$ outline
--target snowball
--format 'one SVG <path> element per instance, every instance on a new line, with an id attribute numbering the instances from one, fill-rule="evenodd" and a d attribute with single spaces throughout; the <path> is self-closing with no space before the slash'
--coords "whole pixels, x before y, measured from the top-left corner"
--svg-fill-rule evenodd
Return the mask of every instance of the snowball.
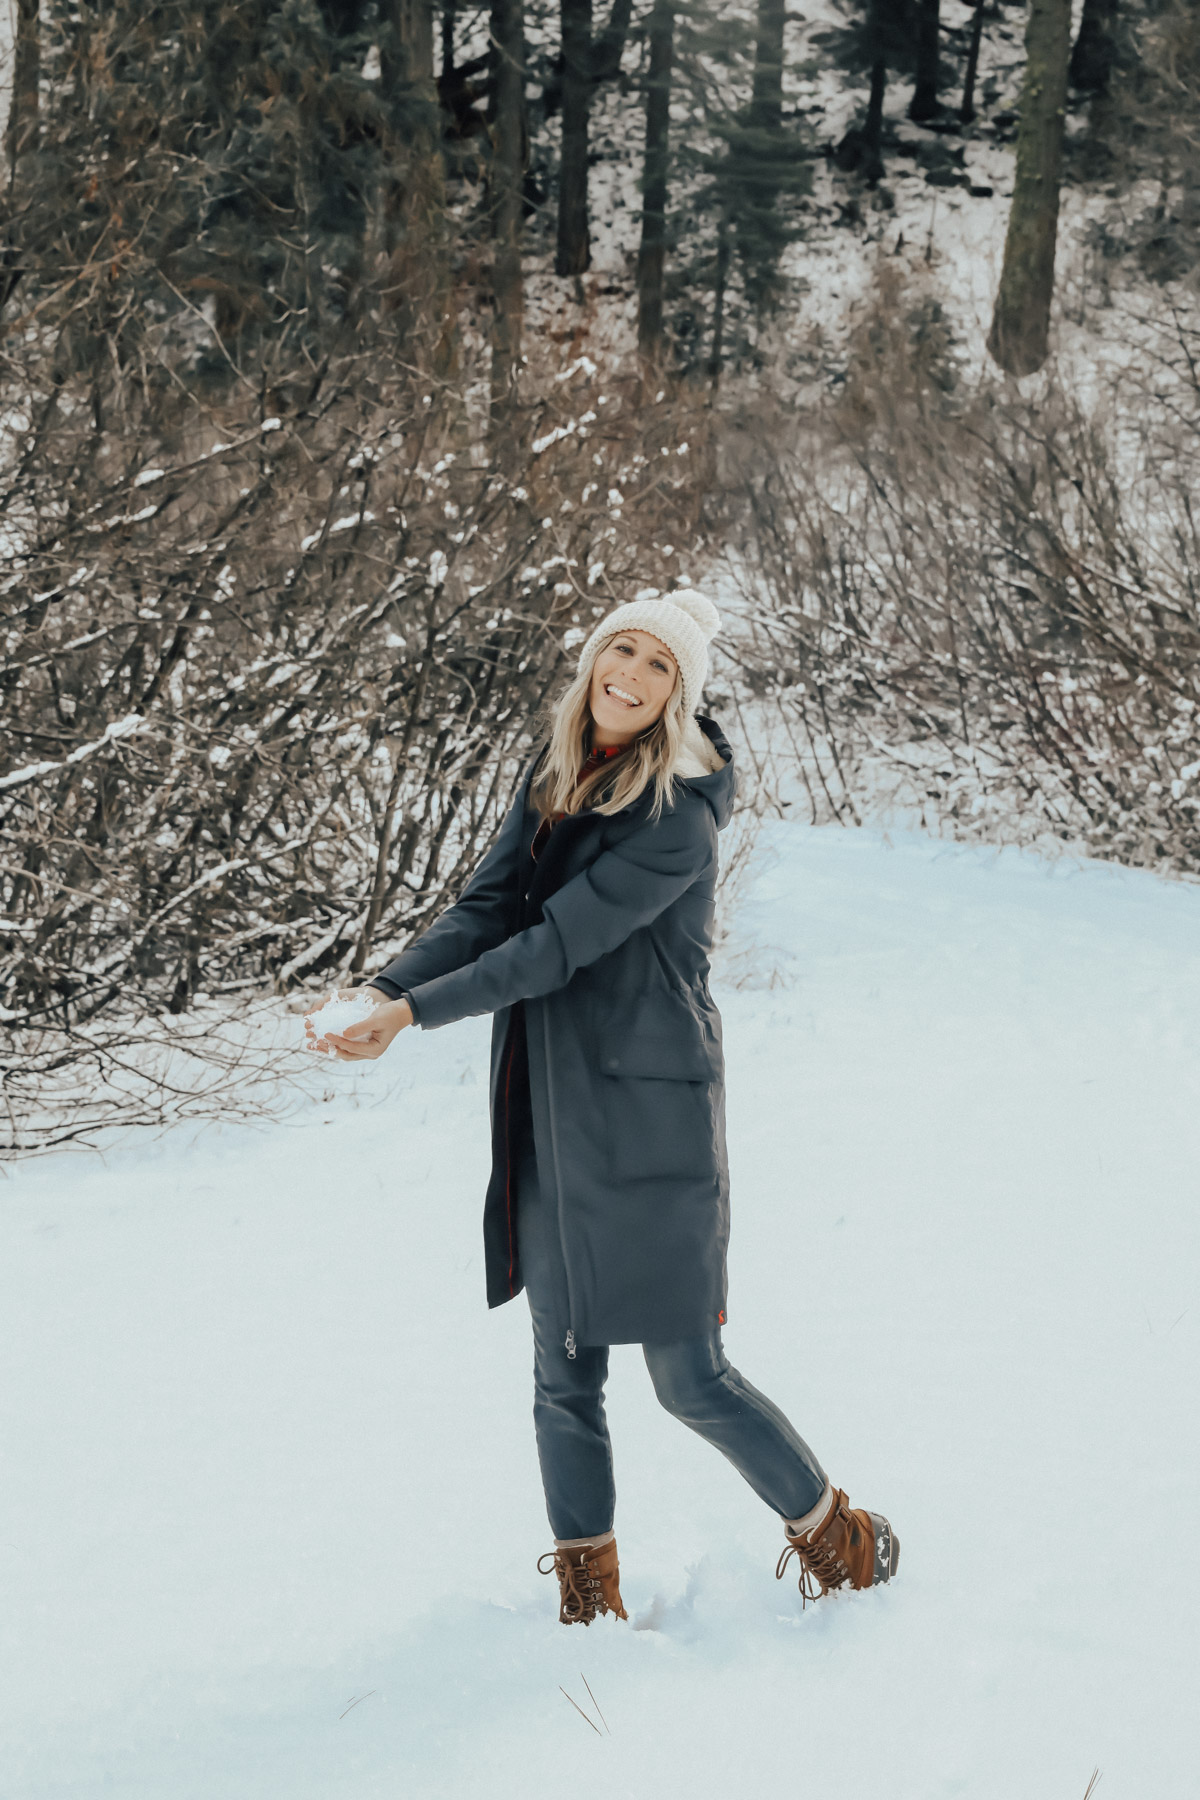
<path id="1" fill-rule="evenodd" d="M 304 1025 L 311 1024 L 319 1042 L 324 1041 L 323 1034 L 329 1031 L 344 1033 L 349 1025 L 359 1023 L 369 1018 L 374 1011 L 378 1001 L 363 990 L 348 999 L 339 999 L 334 991 L 318 1011 L 305 1016 Z M 305 1035 L 305 1045 L 310 1048 L 316 1048 Z"/>

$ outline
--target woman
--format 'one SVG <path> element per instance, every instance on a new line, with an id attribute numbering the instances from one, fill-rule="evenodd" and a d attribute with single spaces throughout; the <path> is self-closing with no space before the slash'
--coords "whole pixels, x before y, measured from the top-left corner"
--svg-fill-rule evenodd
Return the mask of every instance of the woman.
<path id="1" fill-rule="evenodd" d="M 787 1541 L 776 1574 L 796 1555 L 804 1598 L 891 1579 L 900 1548 L 886 1518 L 848 1505 L 783 1414 L 730 1365 L 724 1353 L 728 1195 L 720 1018 L 707 988 L 717 873 L 717 833 L 730 817 L 735 787 L 731 748 L 713 721 L 695 717 L 719 615 L 705 596 L 686 590 L 619 605 L 583 644 L 576 678 L 556 707 L 552 730 L 490 850 L 456 904 L 369 984 L 380 1003 L 367 1021 L 324 1039 L 340 1058 L 375 1058 L 412 1022 L 431 1029 L 477 1013 L 494 1014 L 491 1091 L 493 1163 L 484 1216 L 489 1305 L 528 1293 L 535 1345 L 535 1428 L 554 1548 L 543 1560 L 558 1574 L 561 1621 L 589 1623 L 600 1611 L 624 1618 L 613 1529 L 615 1495 L 603 1393 L 610 1344 L 640 1342 L 657 1395 L 666 1409 L 720 1449 L 783 1521 Z"/>

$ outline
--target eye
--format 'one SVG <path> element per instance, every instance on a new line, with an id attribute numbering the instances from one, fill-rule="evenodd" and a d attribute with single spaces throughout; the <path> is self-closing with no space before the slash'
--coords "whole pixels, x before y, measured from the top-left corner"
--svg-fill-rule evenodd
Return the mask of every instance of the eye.
<path id="1" fill-rule="evenodd" d="M 668 673 L 667 666 L 661 660 L 655 659 L 652 666 L 663 673 Z"/>
<path id="2" fill-rule="evenodd" d="M 621 643 L 615 646 L 619 653 L 626 655 L 633 655 L 633 646 L 628 643 Z"/>

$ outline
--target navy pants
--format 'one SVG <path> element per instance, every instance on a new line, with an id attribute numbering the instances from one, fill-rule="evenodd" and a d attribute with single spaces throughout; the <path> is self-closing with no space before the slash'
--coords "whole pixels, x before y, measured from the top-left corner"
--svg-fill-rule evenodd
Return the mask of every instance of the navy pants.
<path id="1" fill-rule="evenodd" d="M 609 1354 L 607 1346 L 577 1346 L 569 1356 L 561 1323 L 568 1317 L 565 1274 L 556 1222 L 542 1202 L 531 1135 L 523 1133 L 517 1168 L 517 1221 L 522 1269 L 533 1322 L 536 1438 L 550 1524 L 556 1540 L 595 1537 L 614 1527 L 615 1499 L 612 1454 L 603 1401 Z M 710 1335 L 681 1342 L 645 1344 L 642 1349 L 657 1396 L 666 1410 L 720 1450 L 768 1506 L 785 1519 L 799 1518 L 815 1506 L 826 1486 L 826 1476 L 807 1445 L 776 1406 L 729 1364 L 717 1330 Z"/>

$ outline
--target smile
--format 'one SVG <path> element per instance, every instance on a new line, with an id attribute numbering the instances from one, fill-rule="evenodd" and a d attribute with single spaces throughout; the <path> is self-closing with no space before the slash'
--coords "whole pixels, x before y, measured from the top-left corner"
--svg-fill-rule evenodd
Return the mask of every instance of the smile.
<path id="1" fill-rule="evenodd" d="M 611 684 L 606 684 L 604 690 L 607 696 L 629 707 L 639 707 L 642 703 L 638 698 Z"/>

